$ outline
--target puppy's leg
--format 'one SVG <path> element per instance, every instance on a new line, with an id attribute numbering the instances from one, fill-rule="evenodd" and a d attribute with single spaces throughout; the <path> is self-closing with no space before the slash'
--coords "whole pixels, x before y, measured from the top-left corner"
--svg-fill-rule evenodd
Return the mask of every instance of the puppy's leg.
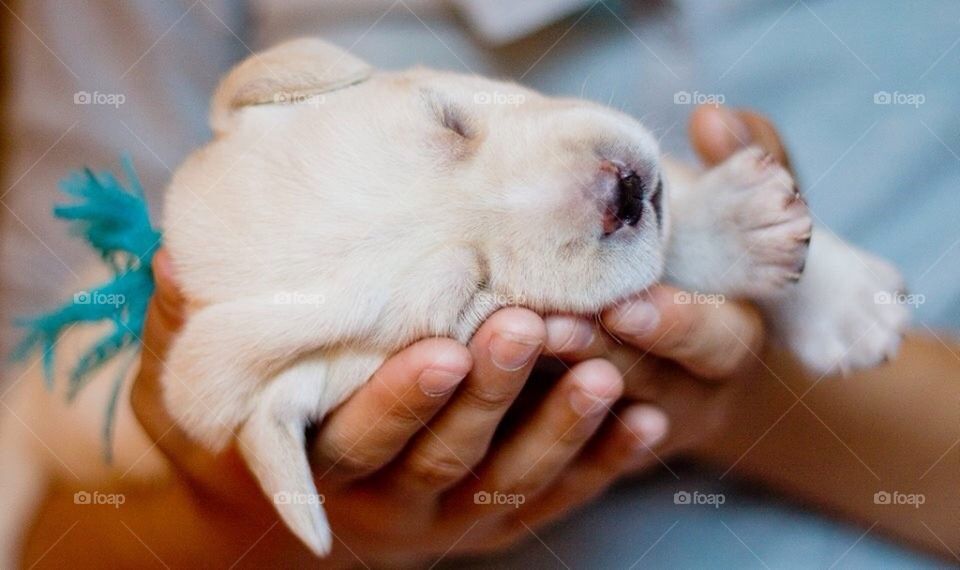
<path id="1" fill-rule="evenodd" d="M 909 310 L 898 301 L 904 284 L 897 270 L 885 261 L 847 244 L 824 228 L 815 227 L 805 271 L 800 280 L 781 294 L 759 299 L 775 337 L 792 350 L 811 369 L 822 374 L 842 372 L 873 366 L 895 355 L 909 320 Z"/>
<path id="2" fill-rule="evenodd" d="M 268 499 L 272 500 L 283 521 L 318 557 L 329 553 L 332 545 L 332 533 L 322 507 L 323 497 L 318 494 L 308 462 L 305 446 L 305 429 L 308 422 L 319 420 L 365 381 L 382 362 L 383 356 L 347 353 L 338 355 L 323 354 L 304 357 L 270 381 L 256 399 L 253 413 L 241 429 L 238 439 L 239 449 Z"/>
<path id="3" fill-rule="evenodd" d="M 167 407 L 179 425 L 191 436 L 213 450 L 222 449 L 236 434 L 240 450 L 268 498 L 272 499 L 286 525 L 319 556 L 329 552 L 331 536 L 311 476 L 304 446 L 305 424 L 324 415 L 367 379 L 383 359 L 363 352 L 320 351 L 319 347 L 346 343 L 378 316 L 375 310 L 366 315 L 344 313 L 345 302 L 319 305 L 287 305 L 251 300 L 208 306 L 192 316 L 171 350 L 162 380 Z"/>
<path id="4" fill-rule="evenodd" d="M 894 302 L 877 303 L 886 299 L 895 300 L 902 281 L 896 271 L 883 261 L 849 246 L 822 228 L 813 228 L 805 204 L 798 198 L 790 174 L 757 149 L 745 149 L 698 178 L 679 172 L 681 182 L 671 198 L 673 231 L 667 261 L 668 279 L 689 291 L 712 292 L 756 300 L 764 310 L 776 339 L 791 349 L 811 369 L 823 373 L 873 365 L 895 352 L 907 317 L 906 309 Z"/>
<path id="5" fill-rule="evenodd" d="M 756 147 L 739 152 L 720 165 L 697 177 L 687 172 L 677 172 L 677 166 L 666 163 L 672 181 L 670 199 L 672 233 L 668 247 L 666 270 L 668 280 L 691 292 L 721 293 L 734 297 L 764 297 L 779 292 L 798 278 L 803 269 L 812 225 L 807 208 L 796 192 L 791 175 Z"/>
<path id="6" fill-rule="evenodd" d="M 238 438 L 238 448 L 268 499 L 272 501 L 281 518 L 294 534 L 318 556 L 328 554 L 332 545 L 332 535 L 313 481 L 305 450 L 305 429 L 314 407 L 321 401 L 327 368 L 323 361 L 294 365 L 276 377 L 260 394 L 253 412 L 241 429 Z"/>
<path id="7" fill-rule="evenodd" d="M 253 412 L 255 395 L 266 383 L 299 355 L 321 346 L 330 346 L 347 341 L 370 324 L 379 315 L 375 310 L 365 314 L 348 314 L 350 304 L 329 302 L 321 306 L 305 305 L 282 305 L 262 300 L 243 300 L 205 307 L 192 316 L 170 350 L 162 379 L 165 402 L 175 420 L 192 437 L 214 451 L 221 449 L 233 438 L 234 432 Z"/>

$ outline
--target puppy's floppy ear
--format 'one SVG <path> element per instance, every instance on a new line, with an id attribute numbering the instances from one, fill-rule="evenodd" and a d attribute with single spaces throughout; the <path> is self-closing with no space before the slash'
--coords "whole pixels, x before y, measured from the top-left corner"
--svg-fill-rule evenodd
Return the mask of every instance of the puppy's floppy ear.
<path id="1" fill-rule="evenodd" d="M 228 130 L 233 114 L 244 107 L 252 105 L 294 101 L 339 89 L 365 80 L 372 72 L 372 68 L 360 59 L 333 45 L 315 38 L 301 38 L 286 42 L 260 53 L 252 55 L 237 66 L 222 80 L 213 98 L 210 122 L 214 131 L 219 134 Z"/>

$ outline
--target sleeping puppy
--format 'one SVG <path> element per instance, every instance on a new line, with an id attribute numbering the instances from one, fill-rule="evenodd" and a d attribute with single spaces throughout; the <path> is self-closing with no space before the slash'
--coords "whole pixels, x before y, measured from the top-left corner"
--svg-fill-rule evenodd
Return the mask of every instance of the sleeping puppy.
<path id="1" fill-rule="evenodd" d="M 590 102 L 546 97 L 517 85 L 426 69 L 384 73 L 321 41 L 306 39 L 286 43 L 243 62 L 224 79 L 212 102 L 213 141 L 192 155 L 175 174 L 166 197 L 165 240 L 190 307 L 190 318 L 169 354 L 162 382 L 167 407 L 187 433 L 213 451 L 235 442 L 287 526 L 318 556 L 331 550 L 331 532 L 319 500 L 282 500 L 317 496 L 305 452 L 305 428 L 323 417 L 364 383 L 388 356 L 422 337 L 447 336 L 466 342 L 484 319 L 507 304 L 519 303 L 538 312 L 592 314 L 663 279 L 689 291 L 752 299 L 764 309 L 777 340 L 791 348 L 812 370 L 823 374 L 873 365 L 895 353 L 907 316 L 902 305 L 874 303 L 875 294 L 896 294 L 902 283 L 895 269 L 815 226 L 787 171 L 757 149 L 745 149 L 715 168 L 700 174 L 664 159 L 652 134 L 633 118 Z M 127 408 L 119 413 L 114 466 L 98 465 L 102 398 L 110 382 L 94 381 L 70 409 L 43 391 L 38 371 L 24 381 L 2 431 L 3 479 L 4 504 L 9 506 L 0 534 L 8 555 L 46 480 L 65 467 L 79 481 L 102 481 L 116 473 L 150 478 L 166 471 Z M 59 346 L 64 368 L 95 332 L 72 332 Z M 62 447 L 52 454 L 36 442 Z"/>

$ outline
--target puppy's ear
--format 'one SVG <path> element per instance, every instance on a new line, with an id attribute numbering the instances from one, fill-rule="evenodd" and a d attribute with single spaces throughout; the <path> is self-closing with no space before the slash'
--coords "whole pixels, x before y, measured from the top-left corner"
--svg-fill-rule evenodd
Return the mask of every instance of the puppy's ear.
<path id="1" fill-rule="evenodd" d="M 213 98 L 211 110 L 211 126 L 217 135 L 228 130 L 234 113 L 246 106 L 294 101 L 339 89 L 365 80 L 372 72 L 372 68 L 360 59 L 329 43 L 313 38 L 302 38 L 283 43 L 268 50 L 251 56 L 234 68 L 221 82 Z"/>

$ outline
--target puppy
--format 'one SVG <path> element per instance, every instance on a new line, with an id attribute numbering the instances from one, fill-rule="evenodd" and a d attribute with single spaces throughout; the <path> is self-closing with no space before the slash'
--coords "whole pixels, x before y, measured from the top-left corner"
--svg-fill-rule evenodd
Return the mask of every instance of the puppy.
<path id="1" fill-rule="evenodd" d="M 170 183 L 165 211 L 165 239 L 190 308 L 189 320 L 170 351 L 162 380 L 166 406 L 186 432 L 213 452 L 234 442 L 287 526 L 318 556 L 331 550 L 331 532 L 319 501 L 276 499 L 317 496 L 305 452 L 305 431 L 362 385 L 387 357 L 420 338 L 445 335 L 466 343 L 485 317 L 515 301 L 538 312 L 592 314 L 663 279 L 691 292 L 754 300 L 763 308 L 776 337 L 820 374 L 870 366 L 895 353 L 908 316 L 902 305 L 874 303 L 875 295 L 898 292 L 902 282 L 894 268 L 814 225 L 789 173 L 755 147 L 701 174 L 665 159 L 651 133 L 633 118 L 587 101 L 550 98 L 511 83 L 424 69 L 384 73 L 322 41 L 303 39 L 286 43 L 242 62 L 223 81 L 212 102 L 213 141 L 187 159 Z M 99 464 L 98 433 L 103 398 L 110 382 L 93 381 L 70 409 L 42 390 L 38 371 L 21 381 L 0 433 L 3 502 L 9 507 L 0 527 L 0 547 L 11 557 L 21 530 L 45 483 L 56 476 L 82 484 L 118 476 L 155 477 L 166 471 L 127 407 L 119 412 L 114 465 Z M 74 331 L 60 343 L 58 359 L 64 369 L 97 331 Z M 112 377 L 118 364 L 99 373 Z"/>

